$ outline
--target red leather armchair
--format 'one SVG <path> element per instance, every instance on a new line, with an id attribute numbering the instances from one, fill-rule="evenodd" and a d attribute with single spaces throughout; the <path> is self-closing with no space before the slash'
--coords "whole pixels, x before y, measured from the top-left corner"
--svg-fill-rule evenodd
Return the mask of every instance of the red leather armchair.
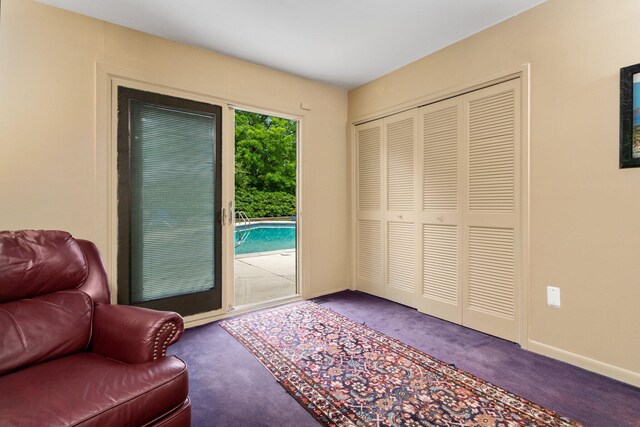
<path id="1" fill-rule="evenodd" d="M 105 270 L 96 247 L 91 242 L 74 239 L 69 233 L 58 231 L 0 231 L 0 426 L 190 426 L 191 410 L 188 394 L 188 375 L 185 363 L 175 356 L 166 356 L 167 347 L 179 340 L 184 328 L 182 319 L 177 313 L 156 311 L 130 306 L 111 305 Z"/>

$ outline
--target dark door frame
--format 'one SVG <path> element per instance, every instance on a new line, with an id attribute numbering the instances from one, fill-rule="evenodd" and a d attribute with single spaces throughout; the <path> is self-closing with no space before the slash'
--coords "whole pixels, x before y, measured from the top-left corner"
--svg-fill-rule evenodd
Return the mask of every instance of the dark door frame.
<path id="1" fill-rule="evenodd" d="M 222 206 L 222 106 L 119 86 L 118 91 L 117 134 L 118 214 L 118 249 L 117 254 L 118 304 L 135 305 L 154 309 L 176 311 L 183 315 L 189 315 L 211 311 L 222 308 L 222 223 L 220 222 Z M 132 99 L 177 110 L 211 115 L 215 119 L 214 152 L 213 164 L 215 169 L 214 186 L 214 289 L 205 291 L 131 304 L 131 283 L 130 268 L 131 256 L 130 252 L 131 244 L 130 229 L 131 225 L 130 148 L 131 143 L 130 126 L 130 103 Z"/>

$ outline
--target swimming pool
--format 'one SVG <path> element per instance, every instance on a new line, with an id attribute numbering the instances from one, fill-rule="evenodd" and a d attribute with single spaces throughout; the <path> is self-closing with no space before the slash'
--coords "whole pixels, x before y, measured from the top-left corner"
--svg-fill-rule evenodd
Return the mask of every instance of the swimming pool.
<path id="1" fill-rule="evenodd" d="M 237 245 L 243 231 L 249 228 L 250 232 L 247 237 L 240 245 L 235 248 L 235 255 L 291 249 L 295 249 L 296 245 L 296 228 L 295 223 L 288 222 L 286 223 L 255 223 L 248 226 L 236 226 L 235 241 Z"/>

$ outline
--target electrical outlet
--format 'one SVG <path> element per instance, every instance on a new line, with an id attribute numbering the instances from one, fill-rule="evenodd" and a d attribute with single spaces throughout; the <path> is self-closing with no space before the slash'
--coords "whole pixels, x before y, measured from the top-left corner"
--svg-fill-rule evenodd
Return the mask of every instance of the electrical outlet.
<path id="1" fill-rule="evenodd" d="M 560 289 L 559 287 L 548 286 L 547 289 L 547 304 L 552 307 L 559 308 L 560 308 L 561 304 Z"/>

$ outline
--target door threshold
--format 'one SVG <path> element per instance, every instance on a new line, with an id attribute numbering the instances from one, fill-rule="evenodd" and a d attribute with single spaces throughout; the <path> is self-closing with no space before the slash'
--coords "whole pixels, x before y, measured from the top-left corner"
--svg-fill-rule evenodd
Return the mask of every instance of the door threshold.
<path id="1" fill-rule="evenodd" d="M 297 294 L 292 296 L 278 298 L 258 303 L 247 304 L 235 307 L 230 306 L 227 315 L 231 315 L 247 313 L 254 311 L 270 308 L 290 303 L 304 300 L 301 295 Z"/>

